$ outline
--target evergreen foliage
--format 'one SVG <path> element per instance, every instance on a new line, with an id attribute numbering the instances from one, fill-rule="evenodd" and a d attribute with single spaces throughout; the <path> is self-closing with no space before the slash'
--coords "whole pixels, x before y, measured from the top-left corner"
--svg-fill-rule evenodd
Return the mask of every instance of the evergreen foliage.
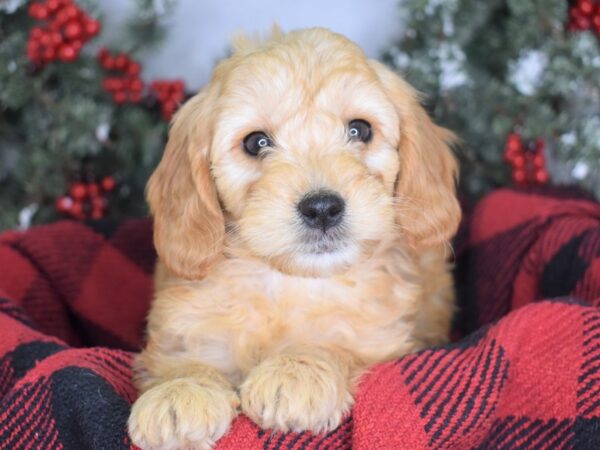
<path id="1" fill-rule="evenodd" d="M 494 187 L 511 184 L 510 171 L 502 159 L 507 136 L 514 130 L 528 140 L 543 139 L 546 144 L 547 164 L 551 179 L 556 183 L 579 183 L 600 195 L 600 38 L 594 31 L 568 31 L 569 9 L 575 3 L 564 0 L 404 0 L 401 4 L 407 19 L 401 39 L 385 53 L 384 60 L 403 73 L 411 83 L 427 95 L 426 104 L 437 121 L 455 131 L 464 141 L 458 152 L 461 163 L 461 185 L 469 192 L 478 195 Z"/>
<path id="2" fill-rule="evenodd" d="M 168 12 L 173 0 L 164 4 L 151 0 L 136 0 L 134 10 L 121 33 L 108 37 L 103 34 L 89 43 L 76 61 L 68 63 L 57 61 L 36 69 L 26 56 L 26 45 L 30 29 L 40 23 L 28 16 L 26 2 L 21 2 L 13 12 L 8 6 L 0 10 L 0 229 L 17 227 L 21 216 L 21 225 L 27 225 L 29 213 L 33 213 L 33 223 L 44 223 L 60 217 L 54 206 L 57 199 L 68 191 L 70 183 L 87 176 L 112 176 L 118 181 L 117 190 L 108 197 L 110 206 L 109 217 L 115 218 L 145 215 L 146 209 L 143 192 L 146 181 L 162 153 L 168 124 L 162 119 L 159 108 L 148 100 L 138 104 L 116 105 L 109 94 L 102 89 L 102 81 L 107 75 L 95 58 L 100 41 L 114 51 L 137 55 L 159 43 L 164 32 L 161 20 Z M 90 15 L 98 17 L 96 1 L 77 1 Z"/>

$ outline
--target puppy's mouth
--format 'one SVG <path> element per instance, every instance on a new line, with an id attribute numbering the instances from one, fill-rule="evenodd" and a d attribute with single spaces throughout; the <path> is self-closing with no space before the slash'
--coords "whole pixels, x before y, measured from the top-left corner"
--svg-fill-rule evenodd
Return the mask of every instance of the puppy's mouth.
<path id="1" fill-rule="evenodd" d="M 305 232 L 302 241 L 302 252 L 306 254 L 315 255 L 324 255 L 334 253 L 344 249 L 347 245 L 345 234 L 342 230 L 336 229 L 330 229 L 325 232 L 318 230 L 312 230 Z"/>

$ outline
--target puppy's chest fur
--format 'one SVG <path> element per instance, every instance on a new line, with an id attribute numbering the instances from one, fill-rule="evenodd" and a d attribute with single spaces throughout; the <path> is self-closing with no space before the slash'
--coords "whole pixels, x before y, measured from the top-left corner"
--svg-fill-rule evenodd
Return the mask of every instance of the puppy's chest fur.
<path id="1" fill-rule="evenodd" d="M 190 282 L 168 276 L 157 275 L 157 289 L 159 293 L 150 317 L 149 338 L 165 352 L 196 359 L 219 369 L 235 384 L 264 358 L 291 347 L 316 346 L 341 350 L 352 354 L 358 369 L 416 350 L 426 343 L 435 343 L 436 339 L 428 339 L 425 334 L 446 335 L 452 301 L 451 284 L 443 258 L 436 252 L 416 258 L 398 250 L 390 250 L 340 276 L 327 278 L 305 278 L 285 275 L 260 262 L 242 259 L 230 259 L 219 262 L 202 281 Z"/>

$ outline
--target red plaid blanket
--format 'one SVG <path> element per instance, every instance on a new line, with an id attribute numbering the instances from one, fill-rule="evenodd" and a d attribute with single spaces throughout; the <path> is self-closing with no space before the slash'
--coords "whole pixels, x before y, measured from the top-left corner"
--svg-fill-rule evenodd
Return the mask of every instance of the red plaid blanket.
<path id="1" fill-rule="evenodd" d="M 457 279 L 461 308 L 456 327 L 465 337 L 452 345 L 426 350 L 377 367 L 362 380 L 353 412 L 337 429 L 326 435 L 279 433 L 260 430 L 243 415 L 234 422 L 231 432 L 220 441 L 217 449 L 420 449 L 573 448 L 600 449 L 600 302 L 600 204 L 561 193 L 498 191 L 477 205 L 457 240 Z M 22 233 L 10 232 L 0 236 L 0 449 L 125 449 L 131 446 L 125 427 L 130 406 L 136 394 L 131 382 L 131 353 L 140 347 L 151 293 L 151 274 L 155 257 L 151 243 L 151 223 L 143 220 L 119 224 L 61 222 Z"/>

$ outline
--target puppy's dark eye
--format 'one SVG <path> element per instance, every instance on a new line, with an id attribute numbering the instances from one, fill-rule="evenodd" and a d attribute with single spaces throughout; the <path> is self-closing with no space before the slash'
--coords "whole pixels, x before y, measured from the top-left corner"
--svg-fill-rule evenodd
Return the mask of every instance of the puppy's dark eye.
<path id="1" fill-rule="evenodd" d="M 370 123 L 364 120 L 360 119 L 356 119 L 349 122 L 348 127 L 348 136 L 351 141 L 361 141 L 367 144 L 372 138 L 372 129 Z"/>
<path id="2" fill-rule="evenodd" d="M 244 138 L 243 142 L 243 146 L 246 153 L 254 157 L 258 156 L 260 152 L 264 149 L 273 146 L 272 142 L 268 135 L 261 131 L 257 131 L 251 133 Z"/>

